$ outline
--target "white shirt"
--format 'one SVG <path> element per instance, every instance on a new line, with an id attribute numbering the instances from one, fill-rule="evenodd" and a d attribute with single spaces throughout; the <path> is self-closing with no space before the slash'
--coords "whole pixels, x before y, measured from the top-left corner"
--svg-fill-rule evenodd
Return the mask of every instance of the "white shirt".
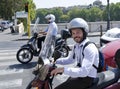
<path id="1" fill-rule="evenodd" d="M 98 66 L 99 60 L 99 55 L 97 47 L 93 44 L 90 44 L 86 46 L 83 53 L 84 53 L 84 58 L 82 55 L 82 51 L 84 45 L 86 45 L 84 44 L 90 40 L 86 39 L 81 43 L 79 44 L 77 43 L 73 49 L 71 53 L 72 54 L 68 56 L 70 57 L 63 58 L 59 58 L 56 62 L 56 64 L 62 64 L 62 65 L 74 63 L 76 60 L 78 64 L 79 63 L 81 62 L 81 67 L 64 67 L 64 74 L 68 75 L 72 77 L 85 77 L 90 76 L 88 77 L 93 77 L 95 78 L 97 74 L 97 70 L 93 67 L 93 64 L 97 66 Z M 75 51 L 75 60 L 73 57 Z"/>
<path id="2" fill-rule="evenodd" d="M 51 35 L 54 36 L 56 36 L 58 32 L 58 28 L 56 23 L 55 22 L 51 22 L 48 26 L 48 28 L 44 31 L 47 32 Z"/>

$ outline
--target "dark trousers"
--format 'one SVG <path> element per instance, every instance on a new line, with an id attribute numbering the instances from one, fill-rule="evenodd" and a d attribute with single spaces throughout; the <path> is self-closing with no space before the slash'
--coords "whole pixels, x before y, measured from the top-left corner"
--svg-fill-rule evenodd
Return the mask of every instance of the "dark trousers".
<path id="1" fill-rule="evenodd" d="M 72 78 L 70 77 L 69 79 L 55 88 L 56 89 L 85 89 L 91 86 L 93 82 L 94 78 L 87 77 L 83 78 Z"/>
<path id="2" fill-rule="evenodd" d="M 42 46 L 42 42 L 44 42 L 46 36 L 41 36 L 43 37 L 39 37 L 37 43 L 38 48 L 41 50 Z"/>

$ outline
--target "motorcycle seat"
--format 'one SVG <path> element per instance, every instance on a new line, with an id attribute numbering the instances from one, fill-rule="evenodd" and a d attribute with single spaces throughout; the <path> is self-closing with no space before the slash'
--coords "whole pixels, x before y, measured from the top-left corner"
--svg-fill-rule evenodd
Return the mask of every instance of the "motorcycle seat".
<path id="1" fill-rule="evenodd" d="M 103 89 L 108 86 L 112 84 L 117 82 L 119 80 L 120 76 L 120 69 L 116 68 L 115 69 L 104 71 L 97 74 L 97 78 L 95 78 L 93 83 L 91 87 L 87 89 Z"/>

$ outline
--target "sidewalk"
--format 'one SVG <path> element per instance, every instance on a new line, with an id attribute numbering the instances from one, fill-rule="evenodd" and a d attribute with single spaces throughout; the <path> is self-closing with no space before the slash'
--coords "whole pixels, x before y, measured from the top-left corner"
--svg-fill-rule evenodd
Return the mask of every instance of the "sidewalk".
<path id="1" fill-rule="evenodd" d="M 28 36 L 24 36 L 24 34 L 18 34 L 18 36 L 16 40 L 29 40 L 31 38 Z M 88 33 L 88 37 L 90 37 L 101 36 L 101 33 L 99 32 L 90 32 L 92 33 Z M 61 34 L 58 34 L 58 38 L 60 35 Z"/>
<path id="2" fill-rule="evenodd" d="M 26 40 L 30 40 L 28 39 L 32 38 L 26 35 L 24 34 L 26 33 L 11 33 L 10 29 L 5 30 L 4 32 L 0 32 L 1 37 L 1 41 L 15 41 Z M 94 36 L 98 37 L 99 36 L 100 38 L 101 34 L 100 32 L 90 32 L 92 33 L 88 33 L 88 37 L 96 37 Z M 58 38 L 60 35 L 61 34 L 58 34 Z M 105 33 L 104 31 L 103 34 Z"/>

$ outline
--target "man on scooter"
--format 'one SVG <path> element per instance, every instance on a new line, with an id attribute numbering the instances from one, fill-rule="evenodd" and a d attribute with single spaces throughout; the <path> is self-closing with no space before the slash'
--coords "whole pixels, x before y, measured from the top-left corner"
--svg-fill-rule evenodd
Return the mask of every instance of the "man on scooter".
<path id="1" fill-rule="evenodd" d="M 94 78 L 96 78 L 97 74 L 97 69 L 92 65 L 96 65 L 94 66 L 98 67 L 99 59 L 99 55 L 98 50 L 94 44 L 92 43 L 86 46 L 83 52 L 83 48 L 85 45 L 89 40 L 87 37 L 87 36 L 89 29 L 87 22 L 84 19 L 80 18 L 74 18 L 74 19 L 70 21 L 69 26 L 68 28 L 72 36 L 72 37 L 76 43 L 73 48 L 71 53 L 68 57 L 64 58 L 60 58 L 56 60 L 56 64 L 66 65 L 67 64 L 71 64 L 75 62 L 76 60 L 76 66 L 74 67 L 62 67 L 54 69 L 51 73 L 51 75 L 56 75 L 60 73 L 62 73 L 70 76 L 68 80 L 64 82 L 60 85 L 55 88 L 56 89 L 85 89 L 92 85 Z"/>
<path id="2" fill-rule="evenodd" d="M 50 30 L 51 30 L 52 33 L 51 33 L 53 37 L 53 39 L 55 39 L 58 31 L 57 23 L 56 25 L 55 20 L 55 16 L 52 14 L 47 14 L 49 15 L 45 16 L 45 18 L 48 22 L 49 24 L 46 30 L 38 33 L 44 35 L 40 37 L 39 36 L 37 44 L 40 51 L 42 47 L 42 43 L 45 39 L 46 35 L 49 29 Z"/>
<path id="3" fill-rule="evenodd" d="M 55 22 L 55 16 L 52 14 L 48 14 L 45 18 L 45 20 L 46 18 L 49 24 L 47 28 L 44 32 L 39 32 L 45 36 L 43 36 L 38 38 L 38 47 L 40 51 L 42 48 L 42 40 L 43 42 L 46 38 L 47 33 L 52 36 L 52 41 L 55 41 L 58 31 L 58 28 L 56 23 Z M 37 74 L 38 72 L 38 68 L 39 70 L 38 65 L 39 65 L 41 60 L 39 59 L 38 58 L 38 63 L 33 71 L 33 74 Z M 55 46 L 55 42 L 51 43 L 54 45 L 52 46 Z M 45 54 L 48 56 L 47 54 L 48 52 Z M 48 47 L 47 49 L 49 49 Z M 49 40 L 48 41 L 49 43 Z M 46 50 L 45 49 L 45 51 L 46 51 Z"/>

